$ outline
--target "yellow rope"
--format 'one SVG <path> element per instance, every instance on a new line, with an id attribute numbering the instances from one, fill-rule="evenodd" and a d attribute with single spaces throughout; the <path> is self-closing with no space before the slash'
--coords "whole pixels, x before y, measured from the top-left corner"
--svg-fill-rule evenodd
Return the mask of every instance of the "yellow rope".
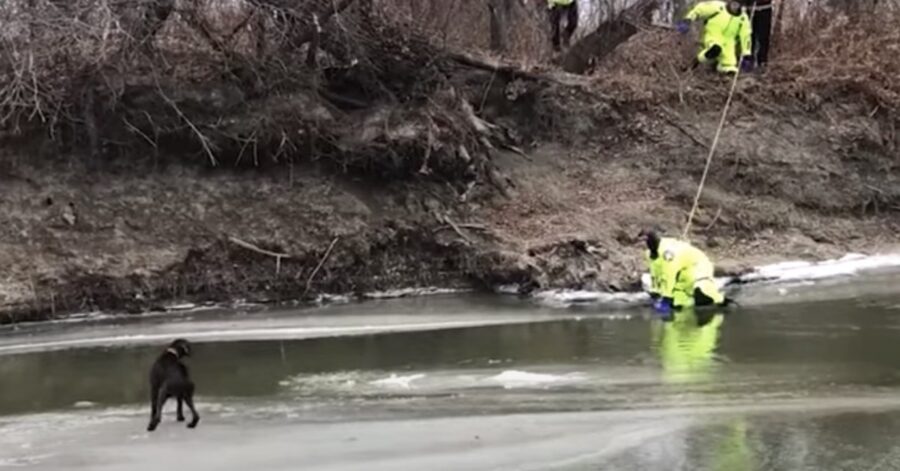
<path id="1" fill-rule="evenodd" d="M 693 203 L 689 216 L 682 235 L 682 239 L 687 240 L 693 220 L 699 205 L 699 201 L 703 191 L 712 161 L 714 155 L 731 105 L 741 71 L 740 66 L 734 76 L 728 96 L 722 112 L 719 124 L 709 151 L 704 170 Z M 755 9 L 751 11 L 750 19 L 751 25 L 755 13 Z"/>

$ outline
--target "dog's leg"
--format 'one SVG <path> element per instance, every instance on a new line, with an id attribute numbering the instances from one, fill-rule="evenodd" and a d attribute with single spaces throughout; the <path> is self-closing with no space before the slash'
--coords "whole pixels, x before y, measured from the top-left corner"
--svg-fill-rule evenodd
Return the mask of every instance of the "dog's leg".
<path id="1" fill-rule="evenodd" d="M 156 404 L 153 416 L 147 430 L 152 431 L 156 429 L 161 420 L 162 411 L 165 403 L 168 398 L 167 386 L 162 386 L 157 393 L 155 400 L 155 405 Z"/>
<path id="2" fill-rule="evenodd" d="M 184 400 L 183 399 L 184 395 L 179 395 L 177 398 L 177 421 L 180 422 L 184 422 L 185 418 L 183 412 L 183 404 Z"/>
<path id="3" fill-rule="evenodd" d="M 184 401 L 190 410 L 192 414 L 192 421 L 186 426 L 189 428 L 195 428 L 200 421 L 200 417 L 195 408 L 193 400 L 194 387 L 192 383 L 188 388 L 184 397 Z"/>
<path id="4" fill-rule="evenodd" d="M 158 388 L 152 388 L 150 396 L 151 411 L 151 415 L 149 424 L 147 428 L 148 431 L 153 431 L 157 426 L 159 422 L 157 412 L 157 408 Z"/>

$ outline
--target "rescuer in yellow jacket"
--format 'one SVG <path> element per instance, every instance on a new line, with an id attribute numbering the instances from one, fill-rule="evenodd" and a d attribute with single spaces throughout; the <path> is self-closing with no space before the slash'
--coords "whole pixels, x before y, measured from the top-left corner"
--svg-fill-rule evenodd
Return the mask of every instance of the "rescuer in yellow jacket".
<path id="1" fill-rule="evenodd" d="M 696 306 L 725 305 L 727 300 L 716 284 L 714 277 L 714 266 L 707 256 L 699 249 L 687 242 L 672 238 L 661 237 L 654 230 L 642 231 L 641 236 L 648 248 L 645 254 L 651 277 L 650 295 L 655 299 L 654 308 L 661 314 L 669 314 L 676 308 L 683 308 Z"/>
<path id="2" fill-rule="evenodd" d="M 680 21 L 677 26 L 678 31 L 685 35 L 690 29 L 690 22 L 701 20 L 704 24 L 701 49 L 697 56 L 695 64 L 716 64 L 718 71 L 724 73 L 734 73 L 738 71 L 738 51 L 741 58 L 740 66 L 746 71 L 751 70 L 753 65 L 752 54 L 752 27 L 748 15 L 742 11 L 742 7 L 739 1 L 702 1 L 689 11 L 684 20 Z"/>
<path id="3" fill-rule="evenodd" d="M 551 37 L 552 45 L 555 51 L 559 51 L 561 41 L 560 37 L 561 23 L 564 17 L 566 20 L 566 27 L 562 35 L 562 44 L 568 48 L 570 40 L 576 29 L 578 24 L 578 6 L 576 0 L 547 0 L 548 4 L 549 18 L 551 25 Z"/>

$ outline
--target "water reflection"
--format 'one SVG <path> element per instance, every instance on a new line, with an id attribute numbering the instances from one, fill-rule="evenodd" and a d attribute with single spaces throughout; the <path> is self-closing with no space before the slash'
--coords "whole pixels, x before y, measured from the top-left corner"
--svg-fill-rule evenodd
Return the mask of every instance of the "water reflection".
<path id="1" fill-rule="evenodd" d="M 210 424 L 192 445 L 222 448 L 221 442 L 210 438 L 218 422 L 220 432 L 297 424 L 297 444 L 321 434 L 320 420 L 355 438 L 369 422 L 392 430 L 355 442 L 365 447 L 382 445 L 401 457 L 406 452 L 421 456 L 421 449 L 433 449 L 433 437 L 464 427 L 463 440 L 451 450 L 471 449 L 470 430 L 493 425 L 517 438 L 534 418 L 535 438 L 503 443 L 500 454 L 519 443 L 525 448 L 565 442 L 570 448 L 555 450 L 559 455 L 576 454 L 599 443 L 616 453 L 599 457 L 596 466 L 574 469 L 752 470 L 752 469 L 900 469 L 900 356 L 896 355 L 900 311 L 894 309 L 897 299 L 795 304 L 788 307 L 742 309 L 725 315 L 717 311 L 683 311 L 669 322 L 639 316 L 566 318 L 533 324 L 502 325 L 448 330 L 285 341 L 199 343 L 190 361 Z M 71 433 L 71 443 L 89 450 L 94 432 L 113 433 L 118 430 L 141 430 L 146 410 L 147 367 L 159 352 L 158 347 L 105 348 L 0 356 L 0 455 L 11 448 L 2 438 L 32 439 L 13 428 L 31 420 L 37 437 L 64 421 L 82 421 L 89 413 L 127 422 L 111 432 L 106 424 L 91 425 L 90 433 Z M 429 426 L 438 434 L 424 437 L 404 419 L 435 419 Z M 47 416 L 1 417 L 13 413 L 61 410 Z M 336 441 L 333 449 L 322 453 L 345 454 L 348 442 Z M 136 444 L 123 445 L 130 452 Z"/>
<path id="2" fill-rule="evenodd" d="M 758 469 L 754 464 L 755 460 L 749 442 L 748 428 L 745 417 L 739 417 L 728 421 L 723 434 L 712 437 L 712 464 L 711 469 L 733 471 L 749 471 Z"/>
<path id="3" fill-rule="evenodd" d="M 716 355 L 721 335 L 721 330 L 725 317 L 720 311 L 686 309 L 678 312 L 670 319 L 655 319 L 651 326 L 652 345 L 658 354 L 662 370 L 662 381 L 675 388 L 673 393 L 678 394 L 695 391 L 696 387 L 686 391 L 677 387 L 692 384 L 701 384 L 700 390 L 706 390 L 701 385 L 710 385 L 714 383 L 719 364 Z M 708 454 L 709 470 L 748 471 L 755 469 L 753 453 L 749 442 L 748 429 L 745 416 L 738 416 L 727 421 L 717 434 L 706 436 L 706 440 L 690 440 L 692 434 L 676 434 L 670 438 L 682 444 L 688 455 Z"/>
<path id="4" fill-rule="evenodd" d="M 651 334 L 652 344 L 659 357 L 662 367 L 664 381 L 671 384 L 688 383 L 702 383 L 712 381 L 717 364 L 715 357 L 724 316 L 721 312 L 686 309 L 678 312 L 672 319 L 655 319 L 651 325 Z"/>
<path id="5" fill-rule="evenodd" d="M 474 377 L 495 377 L 509 370 L 529 374 L 549 374 L 565 378 L 576 373 L 585 375 L 576 388 L 537 388 L 534 398 L 544 408 L 600 407 L 613 408 L 627 401 L 661 402 L 678 406 L 748 398 L 765 402 L 774 397 L 805 397 L 866 389 L 900 386 L 900 358 L 896 354 L 896 331 L 889 326 L 900 325 L 900 311 L 888 309 L 895 301 L 861 307 L 850 302 L 792 306 L 788 309 L 758 309 L 724 313 L 714 310 L 682 311 L 670 322 L 633 316 L 625 318 L 568 318 L 546 322 L 305 340 L 198 343 L 190 364 L 204 400 L 237 399 L 282 399 L 283 382 L 326 375 L 356 375 L 364 381 L 423 373 L 430 392 L 456 392 Z M 98 348 L 0 356 L 0 415 L 70 408 L 76 403 L 90 402 L 105 406 L 145 403 L 147 393 L 147 369 L 160 347 L 143 346 L 123 348 Z M 510 391 L 518 395 L 506 402 L 522 405 L 520 389 Z M 496 400 L 503 403 L 505 390 Z"/>

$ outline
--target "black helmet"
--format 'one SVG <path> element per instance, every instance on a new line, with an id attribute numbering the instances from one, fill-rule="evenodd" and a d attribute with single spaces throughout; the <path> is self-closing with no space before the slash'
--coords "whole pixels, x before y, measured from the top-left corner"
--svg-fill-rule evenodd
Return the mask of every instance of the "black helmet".
<path id="1" fill-rule="evenodd" d="M 654 228 L 642 230 L 637 237 L 645 242 L 650 252 L 651 259 L 656 259 L 658 256 L 658 250 L 661 238 L 659 229 Z"/>

